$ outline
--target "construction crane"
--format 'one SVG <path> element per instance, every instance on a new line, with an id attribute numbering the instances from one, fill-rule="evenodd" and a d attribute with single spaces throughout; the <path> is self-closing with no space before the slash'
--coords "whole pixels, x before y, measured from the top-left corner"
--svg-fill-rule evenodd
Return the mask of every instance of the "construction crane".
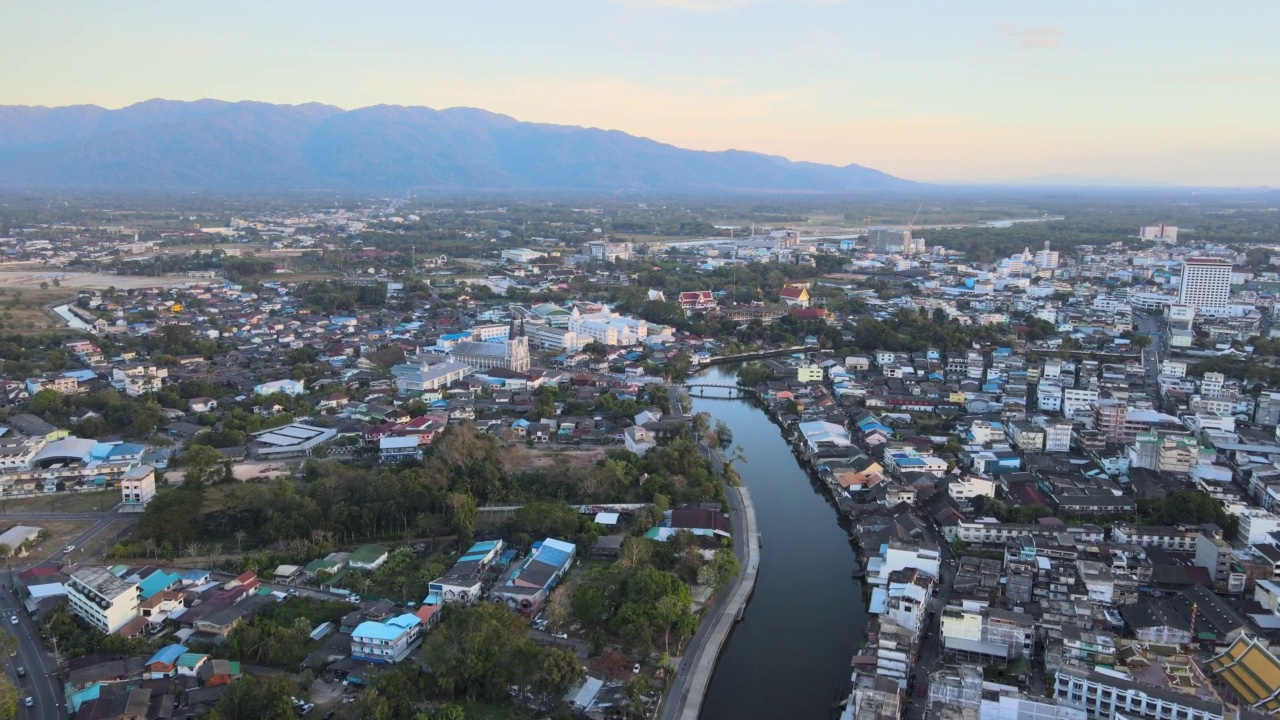
<path id="1" fill-rule="evenodd" d="M 903 248 L 904 253 L 908 255 L 914 255 L 916 245 L 913 236 L 914 226 L 920 215 L 924 203 L 922 201 L 908 224 L 904 235 Z"/>
<path id="2" fill-rule="evenodd" d="M 920 215 L 924 202 L 922 201 L 918 207 L 917 210 L 912 218 L 909 222 L 907 228 L 908 234 L 914 229 L 914 224 L 918 219 Z"/>

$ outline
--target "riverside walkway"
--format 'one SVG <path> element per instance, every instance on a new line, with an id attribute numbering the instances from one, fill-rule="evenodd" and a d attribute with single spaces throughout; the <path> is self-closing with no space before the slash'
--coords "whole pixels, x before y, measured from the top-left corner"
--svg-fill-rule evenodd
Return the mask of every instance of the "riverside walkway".
<path id="1" fill-rule="evenodd" d="M 696 720 L 699 716 L 719 656 L 736 622 L 740 618 L 754 590 L 759 564 L 759 538 L 754 507 L 749 489 L 738 487 L 730 489 L 729 498 L 732 510 L 737 510 L 734 537 L 735 550 L 742 564 L 743 570 L 723 595 L 723 601 L 715 604 L 708 617 L 704 618 L 697 633 L 691 640 L 660 714 L 661 720 Z"/>

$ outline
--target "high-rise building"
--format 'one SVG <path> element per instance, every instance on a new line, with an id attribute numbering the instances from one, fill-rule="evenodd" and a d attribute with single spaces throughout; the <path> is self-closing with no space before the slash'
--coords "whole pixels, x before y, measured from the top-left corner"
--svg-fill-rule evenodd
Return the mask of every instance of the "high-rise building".
<path id="1" fill-rule="evenodd" d="M 879 253 L 911 253 L 915 247 L 910 230 L 881 227 L 871 227 L 868 231 L 868 250 Z"/>
<path id="2" fill-rule="evenodd" d="M 1178 300 L 1179 304 L 1191 306 L 1197 311 L 1209 308 L 1223 308 L 1228 304 L 1231 284 L 1232 264 L 1220 258 L 1190 257 L 1183 260 L 1182 280 Z"/>
<path id="3" fill-rule="evenodd" d="M 1057 268 L 1059 263 L 1059 252 L 1050 250 L 1050 241 L 1046 240 L 1044 244 L 1044 249 L 1035 253 L 1035 264 L 1038 268 L 1051 270 Z"/>

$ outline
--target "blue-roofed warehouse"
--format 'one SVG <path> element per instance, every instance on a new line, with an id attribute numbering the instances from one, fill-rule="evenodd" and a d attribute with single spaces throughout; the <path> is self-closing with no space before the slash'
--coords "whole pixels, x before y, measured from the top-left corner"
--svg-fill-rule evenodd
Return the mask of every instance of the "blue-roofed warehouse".
<path id="1" fill-rule="evenodd" d="M 513 565 L 491 589 L 490 596 L 494 601 L 505 601 L 510 609 L 528 615 L 536 614 L 543 606 L 547 597 L 574 562 L 576 555 L 576 545 L 568 542 L 549 538 L 537 544 L 524 563 Z"/>

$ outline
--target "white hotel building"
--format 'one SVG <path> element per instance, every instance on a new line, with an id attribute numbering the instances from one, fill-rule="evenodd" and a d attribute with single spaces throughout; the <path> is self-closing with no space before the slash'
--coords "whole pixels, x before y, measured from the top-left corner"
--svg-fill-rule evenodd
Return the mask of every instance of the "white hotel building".
<path id="1" fill-rule="evenodd" d="M 1191 306 L 1198 312 L 1218 310 L 1228 306 L 1231 285 L 1232 265 L 1226 260 L 1218 258 L 1190 257 L 1183 260 L 1182 277 L 1178 300 L 1179 304 Z"/>

